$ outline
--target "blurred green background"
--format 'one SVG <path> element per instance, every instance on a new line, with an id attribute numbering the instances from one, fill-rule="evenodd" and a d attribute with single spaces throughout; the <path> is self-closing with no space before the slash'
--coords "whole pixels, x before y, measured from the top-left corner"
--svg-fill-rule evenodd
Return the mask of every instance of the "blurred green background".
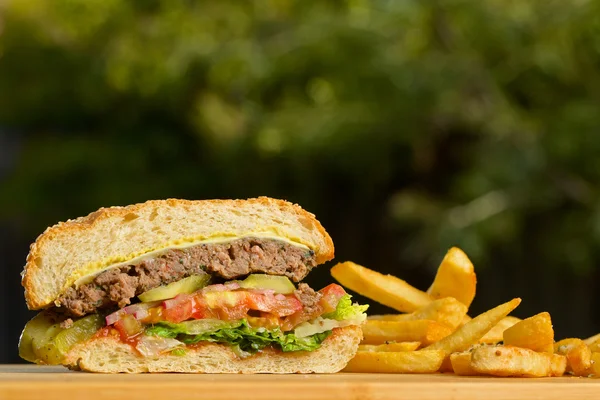
<path id="1" fill-rule="evenodd" d="M 426 290 L 445 251 L 454 244 L 462 247 L 473 260 L 480 281 L 472 315 L 519 295 L 524 301 L 514 314 L 523 317 L 549 310 L 558 337 L 590 335 L 600 330 L 599 299 L 600 217 L 600 1 L 516 0 L 295 1 L 287 0 L 236 1 L 0 0 L 0 194 L 1 284 L 0 362 L 19 362 L 16 348 L 21 327 L 34 313 L 26 310 L 19 276 L 30 244 L 48 225 L 91 212 L 101 206 L 127 204 L 157 198 L 243 198 L 261 195 L 290 199 L 316 214 L 335 240 L 337 262 L 350 259 L 377 270 L 397 275 Z M 330 281 L 328 265 L 315 270 L 307 280 L 317 287 Z M 372 312 L 385 310 L 373 303 Z"/>

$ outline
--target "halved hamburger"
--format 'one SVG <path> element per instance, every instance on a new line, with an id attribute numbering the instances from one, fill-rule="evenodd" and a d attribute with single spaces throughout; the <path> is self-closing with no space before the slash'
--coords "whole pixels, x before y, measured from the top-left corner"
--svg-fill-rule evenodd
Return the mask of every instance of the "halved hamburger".
<path id="1" fill-rule="evenodd" d="M 124 207 L 103 208 L 89 215 L 48 228 L 32 245 L 22 277 L 28 308 L 44 310 L 26 324 L 19 345 L 20 356 L 26 360 L 42 364 L 61 364 L 73 369 L 100 372 L 297 373 L 328 373 L 340 371 L 356 352 L 362 333 L 359 325 L 365 320 L 366 306 L 355 305 L 341 286 L 332 284 L 318 291 L 300 282 L 312 268 L 334 258 L 333 242 L 314 215 L 289 202 L 262 197 L 257 199 L 191 201 L 174 199 L 153 201 Z"/>

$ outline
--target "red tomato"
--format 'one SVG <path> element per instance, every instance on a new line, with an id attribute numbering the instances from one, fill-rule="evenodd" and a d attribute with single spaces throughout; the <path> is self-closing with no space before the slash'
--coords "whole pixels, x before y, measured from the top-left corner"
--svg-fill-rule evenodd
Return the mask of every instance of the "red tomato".
<path id="1" fill-rule="evenodd" d="M 208 306 L 202 297 L 196 296 L 193 303 L 194 304 L 192 318 L 195 319 L 219 319 L 219 315 L 216 311 Z"/>
<path id="2" fill-rule="evenodd" d="M 275 299 L 273 295 L 268 296 L 260 293 L 246 292 L 247 303 L 250 309 L 259 311 L 268 312 L 272 310 L 276 307 L 276 303 Z"/>
<path id="3" fill-rule="evenodd" d="M 193 300 L 190 296 L 177 296 L 176 298 L 163 302 L 163 306 L 162 315 L 164 319 L 170 322 L 177 323 L 190 319 L 194 313 Z"/>
<path id="4" fill-rule="evenodd" d="M 120 335 L 122 340 L 125 340 L 132 337 L 137 335 L 143 331 L 143 327 L 141 323 L 132 316 L 130 315 L 124 315 L 123 318 L 115 322 L 114 326 L 118 331 Z"/>
<path id="5" fill-rule="evenodd" d="M 286 295 L 247 290 L 226 290 L 224 291 L 211 291 L 207 292 L 199 291 L 192 295 L 180 295 L 173 299 L 164 301 L 160 314 L 163 320 L 176 323 L 184 321 L 192 318 L 196 319 L 213 318 L 225 320 L 235 320 L 249 317 L 247 311 L 251 310 L 269 314 L 276 318 L 284 317 L 302 313 L 303 306 L 299 299 L 292 295 Z M 330 285 L 326 291 L 328 300 L 326 305 L 340 299 L 339 289 L 345 293 L 338 285 Z M 313 318 L 322 313 L 320 303 L 315 309 L 316 315 L 311 314 Z M 157 313 L 151 313 L 153 321 Z M 336 302 L 332 309 L 335 309 Z"/>
<path id="6" fill-rule="evenodd" d="M 340 285 L 334 284 L 330 284 L 318 292 L 322 294 L 322 297 L 319 302 L 323 309 L 323 313 L 333 312 L 336 308 L 339 301 L 346 293 L 344 289 Z"/>
<path id="7" fill-rule="evenodd" d="M 230 321 L 242 319 L 247 317 L 248 312 L 249 308 L 246 304 L 241 304 L 231 307 L 226 307 L 221 309 L 215 310 L 218 315 L 218 319 Z"/>
<path id="8" fill-rule="evenodd" d="M 301 302 L 294 296 L 285 296 L 285 299 L 277 300 L 278 304 L 276 309 L 272 310 L 272 313 L 280 317 L 291 315 L 302 310 L 303 306 Z"/>
<path id="9" fill-rule="evenodd" d="M 265 312 L 271 313 L 277 316 L 281 317 L 293 314 L 301 310 L 302 310 L 302 303 L 294 296 L 289 296 L 269 294 L 250 292 L 248 292 L 248 304 L 250 309 Z"/>

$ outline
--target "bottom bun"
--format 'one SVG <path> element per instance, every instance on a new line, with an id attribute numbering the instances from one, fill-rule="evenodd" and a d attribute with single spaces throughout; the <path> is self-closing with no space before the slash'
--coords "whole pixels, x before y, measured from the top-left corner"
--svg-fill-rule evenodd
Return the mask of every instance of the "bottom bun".
<path id="1" fill-rule="evenodd" d="M 356 353 L 363 333 L 359 326 L 349 326 L 342 328 L 335 328 L 332 334 L 324 341 L 319 349 L 309 352 L 302 351 L 285 353 L 279 350 L 269 348 L 245 358 L 240 358 L 226 345 L 208 343 L 188 348 L 184 355 L 163 354 L 157 358 L 146 358 L 137 354 L 130 345 L 122 343 L 118 339 L 111 337 L 94 338 L 87 342 L 75 346 L 66 357 L 64 364 L 69 368 L 93 372 L 114 373 L 176 372 L 185 373 L 270 373 L 277 374 L 300 373 L 332 373 L 340 371 Z"/>

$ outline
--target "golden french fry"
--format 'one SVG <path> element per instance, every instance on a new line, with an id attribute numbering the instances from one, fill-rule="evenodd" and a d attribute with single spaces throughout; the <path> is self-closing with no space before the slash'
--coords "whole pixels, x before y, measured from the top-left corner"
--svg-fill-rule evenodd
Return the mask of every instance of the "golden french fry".
<path id="1" fill-rule="evenodd" d="M 393 321 L 367 320 L 362 327 L 364 337 L 363 344 L 382 344 L 388 342 L 405 342 L 416 341 L 426 345 L 437 341 L 448 335 L 452 332 L 451 328 L 435 321 L 424 320 L 410 321 Z"/>
<path id="2" fill-rule="evenodd" d="M 557 377 L 565 375 L 566 367 L 567 363 L 564 356 L 553 354 L 550 360 L 550 370 L 551 376 Z M 537 353 L 540 354 L 549 354 L 547 353 Z"/>
<path id="3" fill-rule="evenodd" d="M 542 377 L 551 376 L 563 376 L 567 363 L 566 357 L 561 355 L 545 353 L 539 353 L 529 349 L 522 348 L 511 346 L 488 346 L 475 349 L 472 353 L 470 364 L 473 370 L 481 374 L 500 376 Z"/>
<path id="4" fill-rule="evenodd" d="M 554 352 L 554 333 L 550 316 L 548 312 L 543 312 L 519 322 L 504 331 L 503 336 L 504 344 L 525 348 L 537 351 L 552 353 Z"/>
<path id="5" fill-rule="evenodd" d="M 600 341 L 600 333 L 597 334 L 592 336 L 588 338 L 583 340 L 585 344 L 589 345 L 588 346 L 596 342 Z"/>
<path id="6" fill-rule="evenodd" d="M 597 378 L 600 378 L 600 352 L 593 352 L 591 356 L 591 366 L 589 370 L 587 371 L 589 376 Z"/>
<path id="7" fill-rule="evenodd" d="M 401 342 L 397 343 L 393 343 L 378 345 L 368 345 L 360 344 L 358 350 L 359 351 L 382 352 L 391 352 L 412 351 L 416 350 L 420 347 L 421 343 L 419 342 Z"/>
<path id="8" fill-rule="evenodd" d="M 566 356 L 567 360 L 567 371 L 572 371 L 574 375 L 581 376 L 585 376 L 589 375 L 589 370 L 591 366 L 591 359 L 592 353 L 583 340 L 575 338 L 567 338 L 555 343 L 554 348 L 555 353 Z"/>
<path id="9" fill-rule="evenodd" d="M 439 372 L 446 373 L 452 373 L 453 371 L 453 369 L 450 358 L 449 356 L 446 356 L 443 361 L 440 367 Z"/>
<path id="10" fill-rule="evenodd" d="M 472 319 L 469 315 L 465 315 L 462 320 L 461 325 L 463 325 L 468 322 Z"/>
<path id="11" fill-rule="evenodd" d="M 369 319 L 378 320 L 399 321 L 422 320 L 431 320 L 439 322 L 449 327 L 454 329 L 460 325 L 467 311 L 467 307 L 452 297 L 445 298 L 436 300 L 421 308 L 409 314 L 393 314 L 370 316 Z"/>
<path id="12" fill-rule="evenodd" d="M 600 339 L 598 339 L 598 340 L 589 344 L 588 343 L 588 348 L 589 346 L 591 352 L 600 352 Z M 585 344 L 585 341 L 584 342 Z"/>
<path id="13" fill-rule="evenodd" d="M 453 333 L 434 343 L 427 347 L 427 349 L 436 350 L 443 350 L 447 356 L 451 353 L 465 351 L 473 344 L 477 343 L 490 329 L 511 312 L 520 304 L 521 298 L 516 298 L 510 301 L 485 312 L 474 318 L 460 327 Z"/>
<path id="14" fill-rule="evenodd" d="M 471 367 L 471 352 L 464 352 L 454 353 L 450 355 L 451 366 L 453 370 L 456 375 L 468 376 L 481 375 Z"/>
<path id="15" fill-rule="evenodd" d="M 344 286 L 368 298 L 395 309 L 402 312 L 412 312 L 419 308 L 428 304 L 433 300 L 424 292 L 419 290 L 402 280 L 390 275 L 384 275 L 377 272 L 351 262 L 344 262 L 338 264 L 331 269 L 331 275 Z"/>
<path id="16" fill-rule="evenodd" d="M 453 297 L 462 303 L 469 307 L 475 297 L 476 285 L 476 277 L 473 265 L 465 253 L 459 248 L 453 247 L 447 253 L 438 268 L 436 276 L 432 285 L 427 292 L 433 299 L 437 299 L 447 297 Z"/>
<path id="17" fill-rule="evenodd" d="M 393 352 L 358 352 L 354 358 L 349 362 L 343 371 L 348 372 L 377 373 L 435 373 L 440 367 L 444 358 L 444 354 L 442 351 L 422 350 L 417 351 Z"/>
<path id="18" fill-rule="evenodd" d="M 504 331 L 522 320 L 518 318 L 511 316 L 507 316 L 501 320 L 487 333 L 481 338 L 479 342 L 489 344 L 495 344 L 503 341 L 503 335 Z"/>

